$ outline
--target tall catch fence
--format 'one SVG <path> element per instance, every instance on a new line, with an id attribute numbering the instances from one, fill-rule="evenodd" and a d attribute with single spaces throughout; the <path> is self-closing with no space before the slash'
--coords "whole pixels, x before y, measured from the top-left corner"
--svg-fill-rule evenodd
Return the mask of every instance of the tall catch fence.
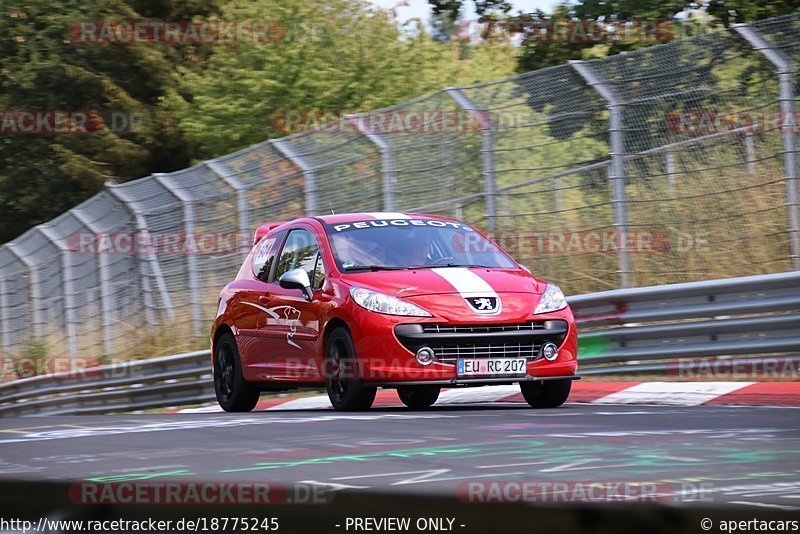
<path id="1" fill-rule="evenodd" d="M 235 274 L 258 223 L 337 211 L 405 211 L 454 215 L 493 235 L 498 242 L 541 277 L 557 282 L 570 294 L 638 286 L 780 272 L 800 269 L 800 214 L 797 172 L 797 90 L 800 55 L 800 14 L 793 14 L 596 60 L 576 61 L 498 81 L 441 91 L 382 110 L 342 117 L 321 127 L 269 141 L 173 173 L 157 174 L 122 184 L 107 182 L 105 190 L 64 214 L 0 247 L 0 347 L 5 354 L 18 354 L 38 339 L 72 355 L 109 355 L 134 350 L 143 332 L 161 331 L 173 336 L 206 336 L 220 287 Z"/>

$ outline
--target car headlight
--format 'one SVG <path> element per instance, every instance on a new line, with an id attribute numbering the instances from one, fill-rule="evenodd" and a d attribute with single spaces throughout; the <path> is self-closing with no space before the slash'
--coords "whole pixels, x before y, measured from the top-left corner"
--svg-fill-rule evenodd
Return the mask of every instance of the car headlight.
<path id="1" fill-rule="evenodd" d="M 548 283 L 546 288 L 534 312 L 536 314 L 551 312 L 560 310 L 566 307 L 567 303 L 562 291 L 556 284 Z"/>
<path id="2" fill-rule="evenodd" d="M 352 298 L 357 304 L 366 309 L 377 313 L 404 316 L 433 317 L 430 313 L 411 303 L 394 297 L 359 287 L 351 287 L 350 292 Z"/>

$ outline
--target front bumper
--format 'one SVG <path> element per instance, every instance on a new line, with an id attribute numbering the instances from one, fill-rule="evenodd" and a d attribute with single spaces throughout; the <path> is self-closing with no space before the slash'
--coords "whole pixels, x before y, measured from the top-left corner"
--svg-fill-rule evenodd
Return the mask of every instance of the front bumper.
<path id="1" fill-rule="evenodd" d="M 554 313 L 531 317 L 526 321 L 539 323 L 535 330 L 482 332 L 472 333 L 462 329 L 476 324 L 474 320 L 467 322 L 445 322 L 435 319 L 428 321 L 372 314 L 363 320 L 352 324 L 359 378 L 370 385 L 390 387 L 398 385 L 438 385 L 450 387 L 464 385 L 508 384 L 532 380 L 559 380 L 576 378 L 577 362 L 577 338 L 574 320 L 570 311 L 566 309 Z M 511 375 L 457 376 L 456 362 L 458 358 L 479 358 L 526 357 L 525 375 Z M 416 360 L 415 353 L 420 346 L 430 346 L 439 359 L 426 366 Z M 539 351 L 544 341 L 554 341 L 558 346 L 558 356 L 553 362 L 542 358 Z M 478 324 L 482 327 L 500 328 L 513 326 L 519 322 L 501 321 L 484 321 Z M 444 332 L 434 336 L 432 329 L 437 325 L 448 328 L 459 327 L 459 332 Z"/>
<path id="2" fill-rule="evenodd" d="M 541 377 L 528 376 L 515 378 L 511 377 L 505 378 L 455 378 L 444 380 L 423 380 L 401 381 L 379 382 L 370 382 L 370 385 L 389 388 L 409 386 L 431 386 L 454 387 L 462 387 L 492 385 L 507 385 L 524 382 L 531 382 L 571 380 L 580 380 L 581 376 L 572 374 L 574 375 L 556 376 L 539 376 Z"/>

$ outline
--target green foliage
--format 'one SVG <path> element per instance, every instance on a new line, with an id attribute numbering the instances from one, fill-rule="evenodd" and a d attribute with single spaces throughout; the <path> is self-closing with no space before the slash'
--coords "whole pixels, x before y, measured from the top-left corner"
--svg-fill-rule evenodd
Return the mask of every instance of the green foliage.
<path id="1" fill-rule="evenodd" d="M 461 60 L 458 47 L 434 41 L 419 25 L 401 29 L 389 11 L 376 9 L 364 1 L 338 0 L 299 0 L 289 3 L 278 0 L 263 0 L 259 2 L 230 2 L 223 10 L 223 18 L 273 20 L 285 29 L 285 35 L 275 42 L 256 45 L 219 47 L 206 70 L 194 72 L 184 68 L 181 73 L 192 94 L 186 99 L 174 92 L 168 106 L 182 118 L 180 125 L 197 147 L 197 157 L 204 158 L 220 155 L 260 141 L 285 135 L 281 119 L 286 113 L 297 112 L 315 117 L 370 110 L 391 105 L 446 86 L 487 80 L 512 74 L 515 64 L 514 51 L 508 46 L 484 45 L 475 48 L 468 59 Z"/>
<path id="2" fill-rule="evenodd" d="M 24 345 L 21 352 L 21 357 L 26 360 L 37 361 L 47 358 L 48 354 L 48 349 L 46 340 L 32 337 L 27 340 Z"/>
<path id="3" fill-rule="evenodd" d="M 796 12 L 800 7 L 800 0 L 783 0 L 779 1 L 769 0 L 711 0 L 706 11 L 727 26 L 739 22 L 749 22 Z"/>
<path id="4" fill-rule="evenodd" d="M 561 1 L 549 13 L 539 10 L 532 13 L 511 14 L 511 5 L 503 0 L 429 0 L 438 39 L 451 39 L 466 5 L 471 2 L 477 15 L 489 26 L 502 19 L 509 27 L 523 28 L 539 21 L 663 21 L 664 25 L 655 39 L 635 39 L 613 38 L 605 42 L 570 40 L 526 39 L 521 46 L 517 71 L 521 73 L 564 63 L 569 60 L 600 58 L 708 31 L 718 26 L 726 26 L 738 22 L 749 22 L 796 12 L 800 7 L 800 0 L 711 0 L 702 3 L 683 0 L 595 0 Z"/>
<path id="5" fill-rule="evenodd" d="M 179 80 L 174 74 L 175 64 L 193 64 L 198 52 L 190 47 L 179 49 L 158 45 L 120 45 L 77 43 L 70 39 L 70 29 L 84 21 L 140 19 L 144 16 L 176 21 L 194 15 L 207 15 L 216 10 L 211 0 L 196 1 L 180 6 L 167 2 L 107 0 L 81 1 L 29 0 L 23 3 L 8 2 L 0 6 L 0 111 L 83 111 L 141 117 L 140 127 L 130 131 L 112 131 L 106 127 L 95 133 L 67 133 L 48 135 L 5 135 L 0 137 L 0 242 L 12 238 L 30 226 L 48 220 L 95 193 L 108 178 L 122 181 L 143 176 L 151 172 L 175 170 L 189 164 L 189 154 L 175 118 L 159 108 L 166 93 L 180 91 Z"/>

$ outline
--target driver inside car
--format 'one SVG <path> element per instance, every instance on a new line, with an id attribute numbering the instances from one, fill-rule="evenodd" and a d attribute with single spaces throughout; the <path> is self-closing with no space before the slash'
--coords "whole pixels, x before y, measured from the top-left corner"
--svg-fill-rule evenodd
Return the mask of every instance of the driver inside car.
<path id="1" fill-rule="evenodd" d="M 410 239 L 404 239 L 396 241 L 390 252 L 391 257 L 390 260 L 392 265 L 402 266 L 427 265 L 432 263 L 429 253 L 431 249 L 431 242 L 426 236 L 413 233 Z"/>

